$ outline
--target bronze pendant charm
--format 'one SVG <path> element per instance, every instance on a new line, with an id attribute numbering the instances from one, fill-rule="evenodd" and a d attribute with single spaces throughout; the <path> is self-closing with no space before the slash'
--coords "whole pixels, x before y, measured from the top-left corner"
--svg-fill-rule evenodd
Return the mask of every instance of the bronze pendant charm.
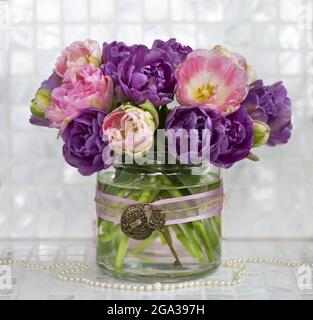
<path id="1" fill-rule="evenodd" d="M 153 231 L 160 230 L 164 227 L 166 221 L 164 213 L 158 210 L 149 204 L 135 204 L 137 205 L 132 205 L 124 209 L 121 219 L 121 228 L 124 233 L 131 238 L 138 240 L 144 240 L 150 237 Z"/>
<path id="2" fill-rule="evenodd" d="M 150 204 L 135 204 L 137 205 L 132 205 L 124 209 L 121 219 L 121 230 L 129 237 L 136 240 L 144 240 L 150 237 L 153 232 L 157 231 L 161 232 L 169 247 L 172 253 L 175 258 L 173 265 L 175 267 L 181 267 L 182 265 L 173 246 L 173 242 L 168 229 L 166 225 L 166 217 L 165 213 L 159 210 Z"/>

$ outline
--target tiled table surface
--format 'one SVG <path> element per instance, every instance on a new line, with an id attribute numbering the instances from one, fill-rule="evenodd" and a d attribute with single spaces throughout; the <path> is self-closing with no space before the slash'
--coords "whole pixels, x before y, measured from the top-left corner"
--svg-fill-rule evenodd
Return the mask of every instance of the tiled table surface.
<path id="1" fill-rule="evenodd" d="M 168 300 L 181 299 L 191 299 L 195 300 L 206 299 L 305 299 L 313 300 L 313 289 L 299 289 L 298 284 L 299 275 L 296 269 L 289 269 L 280 267 L 257 265 L 250 265 L 245 282 L 236 287 L 230 288 L 211 288 L 207 287 L 184 289 L 172 291 L 138 292 L 121 291 L 112 289 L 100 289 L 73 283 L 64 283 L 56 279 L 55 273 L 51 271 L 27 271 L 14 265 L 11 271 L 12 275 L 12 289 L 0 289 L 0 299 L 119 299 L 123 300 L 134 299 L 164 299 Z M 79 261 L 87 263 L 90 267 L 89 276 L 102 280 L 108 276 L 102 274 L 100 269 L 95 265 L 95 249 L 91 241 L 86 240 L 69 241 L 0 241 L 0 258 L 17 257 L 41 262 L 62 261 Z M 313 241 L 255 241 L 248 240 L 244 241 L 223 241 L 223 259 L 251 257 L 255 258 L 276 258 L 306 262 L 313 262 Z M 227 279 L 231 277 L 231 271 L 220 267 L 210 278 L 219 279 Z"/>

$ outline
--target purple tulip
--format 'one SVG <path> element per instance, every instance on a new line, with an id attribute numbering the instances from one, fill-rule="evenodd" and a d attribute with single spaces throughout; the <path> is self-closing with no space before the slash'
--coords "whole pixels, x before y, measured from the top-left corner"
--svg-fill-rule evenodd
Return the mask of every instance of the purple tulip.
<path id="1" fill-rule="evenodd" d="M 92 174 L 108 167 L 109 165 L 104 163 L 102 156 L 104 148 L 108 146 L 108 141 L 103 136 L 101 127 L 105 117 L 108 114 L 98 109 L 85 108 L 79 116 L 73 119 L 67 126 L 62 135 L 64 142 L 63 151 L 63 155 L 65 159 L 71 166 L 76 167 L 81 174 L 85 176 Z"/>
<path id="2" fill-rule="evenodd" d="M 152 46 L 152 49 L 162 49 L 168 53 L 168 54 L 172 59 L 174 65 L 176 66 L 183 62 L 189 53 L 192 52 L 192 48 L 188 46 L 185 46 L 178 42 L 177 42 L 175 38 L 172 38 L 165 42 L 161 40 L 155 40 Z"/>
<path id="3" fill-rule="evenodd" d="M 226 168 L 230 168 L 235 163 L 244 159 L 249 155 L 254 143 L 253 130 L 253 122 L 247 111 L 241 107 L 235 112 L 221 119 L 221 123 L 224 128 L 224 132 L 225 136 L 223 140 L 222 144 L 220 148 L 220 153 L 216 159 L 212 159 L 213 164 L 219 167 Z"/>
<path id="4" fill-rule="evenodd" d="M 198 156 L 205 158 L 218 167 L 229 168 L 235 163 L 247 157 L 253 145 L 253 125 L 252 120 L 245 109 L 241 108 L 231 115 L 224 117 L 217 111 L 201 106 L 188 107 L 178 107 L 172 110 L 169 115 L 166 122 L 166 133 L 169 139 L 169 151 L 174 150 L 175 156 L 190 163 L 195 156 L 190 148 L 190 142 L 198 144 Z M 184 152 L 182 152 L 180 147 L 182 143 L 188 143 L 188 147 L 184 146 Z M 209 131 L 204 135 L 202 134 L 205 129 Z M 179 132 L 184 133 L 175 136 Z M 198 133 L 197 137 L 194 132 Z"/>
<path id="5" fill-rule="evenodd" d="M 118 72 L 119 84 L 125 96 L 132 102 L 139 104 L 143 103 L 148 99 L 155 107 L 170 103 L 173 99 L 177 82 L 174 72 L 174 68 L 171 57 L 162 49 L 149 49 L 143 45 L 138 45 L 133 48 L 127 58 L 124 58 L 118 66 Z"/>
<path id="6" fill-rule="evenodd" d="M 197 106 L 193 107 L 181 106 L 172 110 L 167 117 L 165 129 L 169 145 L 169 152 L 171 153 L 185 163 L 195 163 L 197 159 L 206 159 L 211 158 L 216 159 L 220 152 L 220 145 L 224 137 L 224 132 L 221 123 L 221 116 L 219 112 L 205 107 Z M 210 135 L 211 139 L 205 139 Z M 193 148 L 191 145 L 192 142 Z"/>
<path id="7" fill-rule="evenodd" d="M 288 98 L 286 89 L 281 81 L 271 86 L 264 86 L 263 81 L 258 79 L 250 90 L 246 99 L 241 104 L 248 112 L 252 118 L 266 123 L 271 128 L 271 132 L 267 144 L 271 146 L 287 143 L 291 135 L 292 126 L 291 119 L 292 114 L 291 107 L 291 100 Z"/>
<path id="8" fill-rule="evenodd" d="M 128 56 L 134 46 L 128 46 L 123 42 L 119 42 L 115 41 L 111 43 L 103 43 L 102 56 L 102 64 L 100 68 L 104 74 L 112 78 L 114 83 L 115 99 L 117 102 L 121 102 L 125 100 L 125 96 L 121 90 L 121 87 L 118 80 L 118 76 L 117 72 L 118 66 L 122 60 Z"/>

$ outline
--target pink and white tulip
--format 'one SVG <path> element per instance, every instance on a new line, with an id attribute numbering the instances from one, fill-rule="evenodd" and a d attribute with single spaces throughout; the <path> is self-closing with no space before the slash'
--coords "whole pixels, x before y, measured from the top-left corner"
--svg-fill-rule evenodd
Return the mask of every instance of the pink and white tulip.
<path id="1" fill-rule="evenodd" d="M 80 67 L 76 73 L 71 73 L 69 79 L 59 87 L 54 89 L 51 94 L 52 102 L 45 112 L 45 118 L 49 120 L 51 126 L 62 129 L 85 108 L 97 108 L 104 111 L 109 111 L 112 104 L 113 94 L 113 82 L 111 78 L 102 74 L 101 70 L 90 65 L 85 65 Z"/>
<path id="2" fill-rule="evenodd" d="M 96 41 L 88 39 L 84 41 L 78 41 L 74 42 L 69 46 L 63 50 L 62 55 L 58 59 L 55 67 L 55 71 L 61 78 L 67 79 L 69 73 L 74 73 L 78 71 L 80 67 L 87 64 L 91 64 L 96 67 L 99 67 L 101 63 L 101 51 L 99 45 Z"/>
<path id="3" fill-rule="evenodd" d="M 239 67 L 243 68 L 246 72 L 248 77 L 248 84 L 250 85 L 256 81 L 257 79 L 257 77 L 255 73 L 252 68 L 248 64 L 246 59 L 241 55 L 240 54 L 228 51 L 227 49 L 221 46 L 217 46 L 213 49 L 217 51 L 223 56 L 228 57 L 232 59 L 235 64 Z"/>
<path id="4" fill-rule="evenodd" d="M 153 144 L 153 137 L 156 126 L 154 119 L 151 113 L 142 109 L 129 104 L 126 104 L 121 106 L 110 114 L 108 114 L 103 123 L 102 127 L 103 133 L 107 136 L 111 149 L 120 154 L 125 153 L 136 156 L 145 154 Z"/>
<path id="5" fill-rule="evenodd" d="M 190 53 L 185 61 L 179 65 L 177 72 L 178 86 L 176 94 L 176 99 L 181 105 L 188 106 L 195 106 L 200 105 L 215 109 L 226 115 L 234 112 L 240 107 L 240 103 L 244 100 L 247 95 L 249 88 L 249 77 L 241 59 L 237 56 L 227 55 L 219 48 L 215 48 L 209 51 L 205 50 L 196 50 Z"/>

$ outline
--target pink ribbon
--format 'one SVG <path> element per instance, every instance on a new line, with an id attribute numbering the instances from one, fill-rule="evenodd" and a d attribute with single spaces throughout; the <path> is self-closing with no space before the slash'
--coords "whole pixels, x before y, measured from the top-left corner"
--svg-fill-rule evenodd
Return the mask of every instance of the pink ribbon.
<path id="1" fill-rule="evenodd" d="M 194 221 L 213 217 L 221 214 L 223 207 L 223 187 L 219 187 L 219 188 L 206 192 L 198 194 L 185 196 L 181 197 L 164 199 L 153 202 L 150 204 L 165 212 L 170 212 L 167 215 L 167 220 L 166 224 L 170 225 Z M 123 209 L 130 205 L 139 204 L 139 202 L 135 200 L 131 200 L 104 193 L 96 189 L 97 216 L 105 220 L 115 223 L 120 223 L 120 220 Z M 109 203 L 116 206 L 116 209 L 120 209 L 117 214 L 108 214 L 102 209 Z M 183 212 L 174 214 L 170 211 Z"/>

